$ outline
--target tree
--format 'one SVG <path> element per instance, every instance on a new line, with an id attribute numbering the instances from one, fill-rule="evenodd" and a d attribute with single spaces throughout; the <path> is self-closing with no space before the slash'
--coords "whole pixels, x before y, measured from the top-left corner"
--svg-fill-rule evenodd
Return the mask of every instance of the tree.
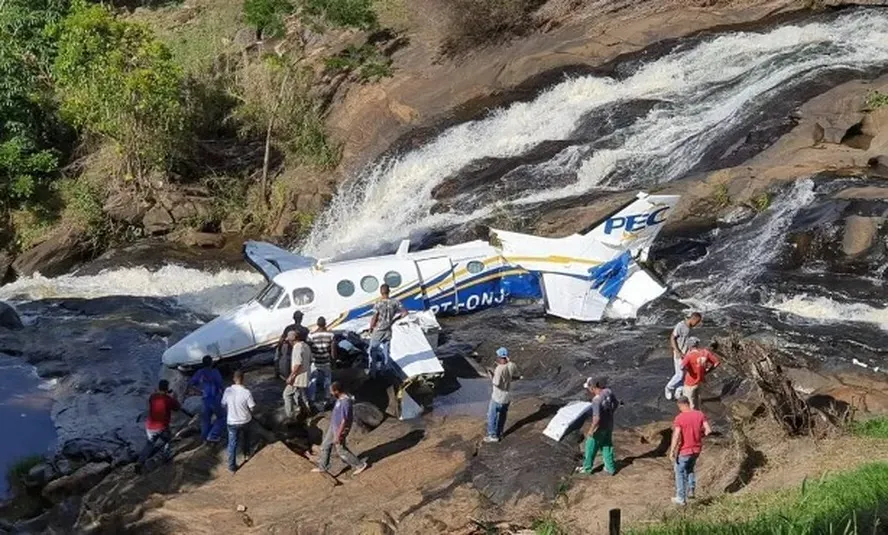
<path id="1" fill-rule="evenodd" d="M 265 37 L 275 37 L 284 35 L 286 30 L 283 19 L 285 16 L 293 11 L 293 6 L 289 0 L 245 0 L 243 6 L 244 16 L 246 23 L 255 28 L 257 41 Z"/>
<path id="2" fill-rule="evenodd" d="M 119 20 L 106 6 L 88 4 L 81 0 L 75 2 L 70 13 L 58 27 L 58 52 L 52 68 L 63 116 L 87 135 L 114 142 L 120 151 L 126 175 L 140 183 L 148 170 L 168 167 L 172 157 L 182 141 L 185 124 L 183 73 L 166 46 L 156 38 L 147 26 Z"/>
<path id="3" fill-rule="evenodd" d="M 63 135 L 63 127 L 57 121 L 52 101 L 50 67 L 56 49 L 47 30 L 62 18 L 67 8 L 67 0 L 1 0 L 0 5 L 0 197 L 0 215 L 6 224 L 10 211 L 32 200 L 45 190 L 57 171 L 60 153 L 53 147 Z"/>

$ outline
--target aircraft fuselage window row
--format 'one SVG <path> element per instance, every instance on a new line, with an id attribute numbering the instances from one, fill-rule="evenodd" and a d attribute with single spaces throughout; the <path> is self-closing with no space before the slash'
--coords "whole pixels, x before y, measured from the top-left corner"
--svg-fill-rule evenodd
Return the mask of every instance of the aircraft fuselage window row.
<path id="1" fill-rule="evenodd" d="M 366 293 L 375 293 L 379 288 L 380 284 L 378 279 L 372 275 L 368 275 L 361 278 L 360 283 L 361 289 Z M 338 283 L 336 288 L 339 295 L 343 297 L 351 297 L 355 292 L 355 286 L 352 280 L 344 279 Z M 403 280 L 401 274 L 395 271 L 390 271 L 384 275 L 383 280 L 390 288 L 396 288 L 402 285 Z"/>

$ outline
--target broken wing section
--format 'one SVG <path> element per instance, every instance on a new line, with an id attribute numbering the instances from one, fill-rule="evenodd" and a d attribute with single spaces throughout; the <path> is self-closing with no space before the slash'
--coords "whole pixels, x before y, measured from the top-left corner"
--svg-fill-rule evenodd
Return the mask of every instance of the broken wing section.
<path id="1" fill-rule="evenodd" d="M 263 274 L 268 281 L 272 281 L 277 274 L 295 269 L 311 267 L 317 263 L 317 259 L 298 255 L 266 242 L 249 241 L 244 244 L 243 252 L 245 260 L 258 271 Z"/>

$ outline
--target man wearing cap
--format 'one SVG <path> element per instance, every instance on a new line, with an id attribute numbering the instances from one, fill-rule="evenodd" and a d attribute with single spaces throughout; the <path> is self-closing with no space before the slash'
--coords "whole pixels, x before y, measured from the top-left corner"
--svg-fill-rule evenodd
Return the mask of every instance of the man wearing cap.
<path id="1" fill-rule="evenodd" d="M 512 380 L 518 377 L 518 370 L 516 365 L 510 361 L 508 350 L 504 347 L 500 347 L 496 352 L 497 365 L 492 374 L 492 394 L 488 412 L 487 433 L 484 442 L 494 443 L 500 441 L 503 435 L 509 406 L 511 401 L 510 389 Z"/>
<path id="2" fill-rule="evenodd" d="M 595 458 L 600 449 L 604 464 L 604 471 L 610 475 L 614 475 L 616 471 L 612 437 L 614 422 L 614 413 L 619 403 L 610 389 L 606 387 L 605 379 L 594 379 L 590 377 L 586 380 L 584 387 L 592 397 L 592 420 L 586 434 L 584 464 L 577 470 L 582 474 L 591 474 Z"/>
<path id="3" fill-rule="evenodd" d="M 682 393 L 689 401 L 691 409 L 701 410 L 700 392 L 699 388 L 702 384 L 708 371 L 714 369 L 720 365 L 720 361 L 717 355 L 708 349 L 700 347 L 700 339 L 691 336 L 688 340 L 689 349 L 680 364 L 683 371 L 683 386 Z"/>

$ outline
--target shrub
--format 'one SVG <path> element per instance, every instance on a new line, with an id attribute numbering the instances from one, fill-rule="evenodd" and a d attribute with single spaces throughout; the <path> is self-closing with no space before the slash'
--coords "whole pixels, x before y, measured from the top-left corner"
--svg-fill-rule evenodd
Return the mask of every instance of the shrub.
<path id="1" fill-rule="evenodd" d="M 457 56 L 467 53 L 473 49 L 501 43 L 527 32 L 533 28 L 532 12 L 545 2 L 541 0 L 447 0 L 449 7 L 449 19 L 446 29 L 446 36 L 442 44 L 442 52 L 448 56 Z"/>
<path id="2" fill-rule="evenodd" d="M 350 27 L 368 30 L 375 29 L 378 25 L 377 15 L 373 8 L 373 0 L 302 0 L 304 8 L 311 14 L 322 18 L 334 26 Z"/>
<path id="3" fill-rule="evenodd" d="M 245 0 L 243 6 L 244 18 L 246 22 L 257 30 L 257 38 L 282 36 L 287 32 L 284 23 L 284 17 L 293 11 L 293 6 L 289 0 Z"/>
<path id="4" fill-rule="evenodd" d="M 351 45 L 338 55 L 327 59 L 326 63 L 328 68 L 334 71 L 354 71 L 361 82 L 375 82 L 392 75 L 391 59 L 382 54 L 376 47 L 370 44 L 366 44 L 360 47 Z"/>
<path id="5" fill-rule="evenodd" d="M 53 70 L 63 115 L 84 132 L 95 137 L 112 140 L 122 155 L 127 176 L 139 179 L 151 168 L 166 168 L 182 140 L 185 122 L 183 80 L 182 70 L 173 59 L 167 47 L 144 25 L 118 20 L 106 6 L 78 2 L 60 25 L 58 40 L 58 53 Z"/>
<path id="6" fill-rule="evenodd" d="M 877 91 L 870 91 L 867 95 L 865 102 L 865 104 L 868 109 L 873 110 L 884 107 L 888 107 L 888 93 Z"/>
<path id="7" fill-rule="evenodd" d="M 852 433 L 859 436 L 869 437 L 883 439 L 888 439 L 888 418 L 884 417 L 878 417 L 858 422 L 854 422 L 851 426 Z"/>
<path id="8" fill-rule="evenodd" d="M 28 474 L 31 469 L 43 462 L 44 458 L 40 455 L 28 455 L 13 462 L 7 470 L 7 481 L 10 487 L 14 489 L 21 489 L 24 485 L 24 479 Z"/>

